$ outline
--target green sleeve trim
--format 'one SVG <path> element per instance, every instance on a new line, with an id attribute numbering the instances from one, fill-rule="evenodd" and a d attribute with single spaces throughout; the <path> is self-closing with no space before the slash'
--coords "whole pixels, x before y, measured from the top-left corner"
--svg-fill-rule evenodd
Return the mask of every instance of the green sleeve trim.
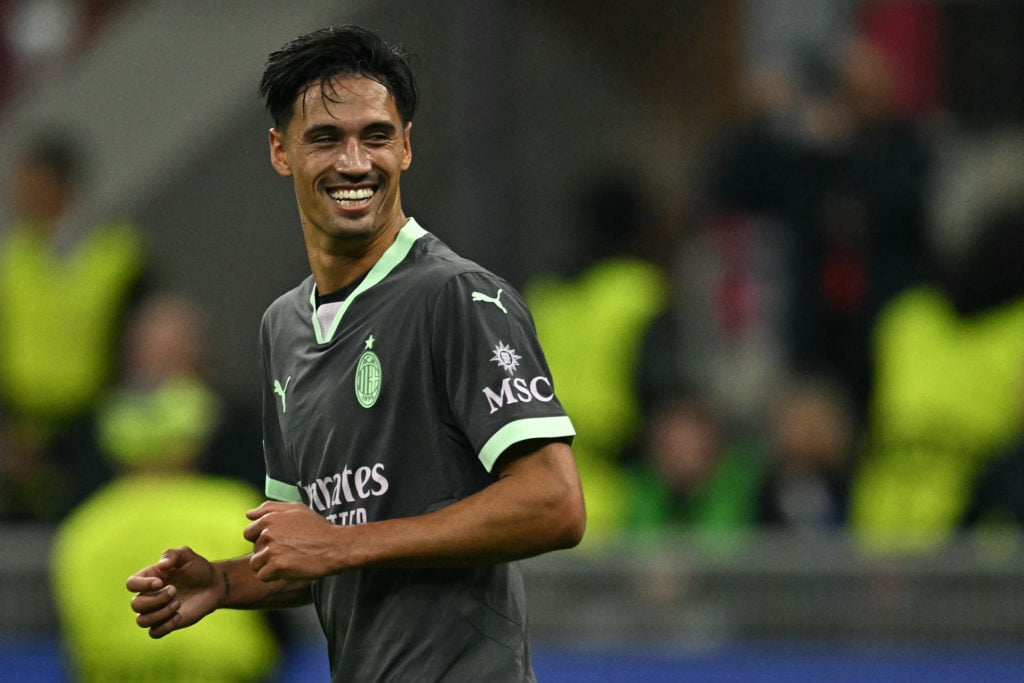
<path id="1" fill-rule="evenodd" d="M 479 455 L 479 459 L 489 473 L 500 455 L 513 444 L 530 439 L 547 438 L 570 438 L 576 435 L 570 419 L 566 416 L 522 419 L 506 425 L 500 429 L 486 442 Z"/>
<path id="2" fill-rule="evenodd" d="M 302 502 L 300 491 L 297 486 L 274 480 L 268 476 L 266 477 L 265 492 L 268 498 L 275 500 L 286 502 Z"/>

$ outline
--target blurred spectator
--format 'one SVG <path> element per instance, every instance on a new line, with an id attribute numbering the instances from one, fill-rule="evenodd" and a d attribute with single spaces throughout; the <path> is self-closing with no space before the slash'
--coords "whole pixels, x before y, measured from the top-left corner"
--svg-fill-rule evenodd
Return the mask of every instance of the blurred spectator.
<path id="1" fill-rule="evenodd" d="M 100 28 L 119 6 L 128 4 L 131 0 L 0 0 L 0 104 L 17 92 L 26 90 L 37 84 L 66 72 L 74 65 L 74 59 L 89 47 Z"/>
<path id="2" fill-rule="evenodd" d="M 926 215 L 933 162 L 930 143 L 921 124 L 905 115 L 894 93 L 892 69 L 879 46 L 856 34 L 826 51 L 807 54 L 798 70 L 764 67 L 750 75 L 742 92 L 740 118 L 720 133 L 709 165 L 700 230 L 680 271 L 692 283 L 678 297 L 690 309 L 704 301 L 706 322 L 702 329 L 693 318 L 685 328 L 711 330 L 710 364 L 690 363 L 707 376 L 706 384 L 721 393 L 734 382 L 732 404 L 748 413 L 769 398 L 771 389 L 787 369 L 836 375 L 849 388 L 858 421 L 862 420 L 870 390 L 869 334 L 878 311 L 890 298 L 933 273 Z M 701 268 L 706 272 L 704 289 L 692 282 Z"/>
<path id="3" fill-rule="evenodd" d="M 247 520 L 239 512 L 262 502 L 259 491 L 241 480 L 208 475 L 201 471 L 221 420 L 223 403 L 202 376 L 205 342 L 197 309 L 188 301 L 162 296 L 147 300 L 134 318 L 126 336 L 123 380 L 99 403 L 91 446 L 116 469 L 116 479 L 103 487 L 68 516 L 59 529 L 52 557 L 53 586 L 67 653 L 78 681 L 144 680 L 149 681 L 255 681 L 269 678 L 279 647 L 264 613 L 227 611 L 212 615 L 197 627 L 156 642 L 125 617 L 124 581 L 146 558 L 182 544 L 186 537 L 201 552 L 233 557 L 252 551 L 240 533 Z M 261 461 L 257 450 L 250 455 Z"/>
<path id="4" fill-rule="evenodd" d="M 851 491 L 851 523 L 857 536 L 871 548 L 901 550 L 930 549 L 947 539 L 966 513 L 977 478 L 995 454 L 1006 447 L 1022 433 L 1021 407 L 1024 403 L 1024 273 L 1019 260 L 1024 251 L 1024 202 L 990 210 L 968 251 L 950 265 L 942 282 L 913 289 L 888 303 L 879 320 L 874 343 L 876 378 L 864 456 L 855 473 Z"/>
<path id="5" fill-rule="evenodd" d="M 857 438 L 856 426 L 845 388 L 828 378 L 810 375 L 797 377 L 782 385 L 774 402 L 768 422 L 768 469 L 760 490 L 757 518 L 762 526 L 801 532 L 834 531 L 845 527 L 846 521 L 849 474 Z"/>
<path id="6" fill-rule="evenodd" d="M 628 522 L 631 531 L 642 532 L 691 531 L 709 543 L 729 543 L 756 525 L 757 494 L 764 468 L 763 452 L 755 443 L 731 438 L 720 422 L 720 418 L 708 403 L 683 393 L 656 404 L 647 422 L 640 455 L 636 462 L 629 498 Z"/>
<path id="7" fill-rule="evenodd" d="M 659 243 L 653 238 L 662 227 L 641 188 L 628 172 L 597 180 L 585 188 L 579 204 L 580 235 L 575 268 L 565 276 L 540 276 L 523 288 L 561 400 L 578 431 L 573 448 L 588 501 L 588 538 L 596 539 L 621 527 L 623 511 L 621 452 L 637 433 L 642 417 L 635 391 L 634 377 L 642 333 L 653 317 L 662 311 L 667 299 L 667 285 L 663 269 L 649 251 Z"/>
<path id="8" fill-rule="evenodd" d="M 731 430 L 758 431 L 773 388 L 785 372 L 786 359 L 784 342 L 785 256 L 777 225 L 763 216 L 737 209 L 710 209 L 683 239 L 671 272 L 672 298 L 663 311 L 644 330 L 636 379 L 645 409 L 681 385 L 716 403 Z"/>
<path id="9" fill-rule="evenodd" d="M 112 378 L 117 339 L 124 316 L 142 290 L 145 270 L 143 245 L 139 230 L 126 222 L 87 223 L 76 211 L 82 168 L 78 148 L 55 132 L 44 132 L 30 142 L 16 163 L 7 187 L 15 222 L 0 236 L 0 444 L 0 517 L 52 519 L 65 512 L 75 500 L 74 484 L 48 451 L 54 439 L 67 424 L 93 407 L 93 402 Z"/>
<path id="10" fill-rule="evenodd" d="M 901 115 L 896 105 L 890 68 L 881 51 L 872 43 L 857 35 L 843 44 L 836 54 L 811 63 L 810 96 L 803 111 L 800 195 L 790 198 L 791 221 L 795 230 L 793 324 L 793 359 L 798 368 L 836 373 L 851 391 L 859 420 L 862 416 L 871 392 L 869 337 L 879 310 L 895 295 L 933 275 L 926 215 L 932 160 L 930 145 L 918 123 Z"/>
<path id="11" fill-rule="evenodd" d="M 194 466 L 204 473 L 243 480 L 257 490 L 263 491 L 265 476 L 258 412 L 232 400 L 217 389 L 213 374 L 207 323 L 198 304 L 185 298 L 168 294 L 151 293 L 140 302 L 126 328 L 121 347 L 121 367 L 116 384 L 101 397 L 94 411 L 73 423 L 54 444 L 52 450 L 81 478 L 96 482 L 98 477 L 109 477 L 109 453 L 114 435 L 118 443 L 137 442 L 137 450 L 145 450 L 148 443 L 157 444 L 167 436 L 161 431 L 165 425 L 171 431 L 180 427 L 174 404 L 201 401 L 205 407 L 203 429 L 196 443 Z"/>

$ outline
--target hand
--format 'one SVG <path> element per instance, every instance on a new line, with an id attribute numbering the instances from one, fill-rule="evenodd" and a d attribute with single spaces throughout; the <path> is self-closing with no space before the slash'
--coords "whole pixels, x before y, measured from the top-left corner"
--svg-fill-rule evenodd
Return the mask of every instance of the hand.
<path id="1" fill-rule="evenodd" d="M 189 626 L 197 622 L 216 608 L 223 592 L 223 587 L 210 562 L 187 547 L 166 551 L 155 565 L 148 567 L 129 577 L 126 584 L 128 590 L 136 594 L 131 601 L 131 607 L 137 614 L 136 622 L 140 627 L 148 629 L 151 638 L 160 638 L 175 630 Z"/>
<path id="2" fill-rule="evenodd" d="M 340 529 L 317 514 L 304 504 L 267 501 L 257 508 L 246 513 L 251 522 L 244 531 L 244 537 L 255 545 L 250 560 L 250 566 L 259 579 L 266 582 L 282 579 L 295 580 L 313 580 L 340 570 L 332 562 L 330 535 Z"/>

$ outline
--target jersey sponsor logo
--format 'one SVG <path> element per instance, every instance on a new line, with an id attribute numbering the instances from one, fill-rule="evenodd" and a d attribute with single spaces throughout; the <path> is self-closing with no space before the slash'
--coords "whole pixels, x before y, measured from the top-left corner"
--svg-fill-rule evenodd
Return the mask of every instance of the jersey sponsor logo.
<path id="1" fill-rule="evenodd" d="M 525 403 L 535 400 L 543 402 L 550 402 L 554 397 L 553 387 L 550 379 L 544 376 L 537 376 L 528 380 L 524 378 L 515 377 L 505 378 L 496 392 L 489 387 L 482 389 L 488 403 L 490 415 L 508 404 Z"/>
<path id="2" fill-rule="evenodd" d="M 363 466 L 353 469 L 346 467 L 341 472 L 321 477 L 308 484 L 300 484 L 307 496 L 309 508 L 323 515 L 328 521 L 337 524 L 355 524 L 367 522 L 366 509 L 362 507 L 338 511 L 339 507 L 352 505 L 386 494 L 391 485 L 385 474 L 383 463 L 378 463 L 371 466 Z"/>
<path id="3" fill-rule="evenodd" d="M 273 392 L 280 397 L 282 408 L 282 413 L 286 412 L 286 394 L 287 388 L 292 378 L 289 375 L 283 386 L 278 379 L 274 380 Z"/>
<path id="4" fill-rule="evenodd" d="M 493 355 L 490 360 L 496 363 L 511 376 L 515 373 L 521 356 L 513 349 L 499 340 L 493 350 Z"/>
<path id="5" fill-rule="evenodd" d="M 490 360 L 495 363 L 509 374 L 502 382 L 497 390 L 487 387 L 482 390 L 488 404 L 490 414 L 495 413 L 506 405 L 533 401 L 550 402 L 554 397 L 552 382 L 547 376 L 537 376 L 530 379 L 514 377 L 521 357 L 514 349 L 499 340 L 493 350 L 493 355 Z"/>
<path id="6" fill-rule="evenodd" d="M 493 297 L 483 293 L 475 291 L 471 293 L 471 299 L 475 302 L 487 302 L 492 303 L 504 313 L 508 314 L 506 307 L 501 303 L 500 298 L 503 292 L 503 289 L 498 289 L 497 294 Z"/>
<path id="7" fill-rule="evenodd" d="M 375 340 L 372 334 L 365 342 L 365 350 L 358 360 L 355 375 L 355 392 L 357 400 L 362 407 L 369 408 L 373 406 L 379 397 L 382 381 L 382 370 L 379 358 L 372 350 Z"/>

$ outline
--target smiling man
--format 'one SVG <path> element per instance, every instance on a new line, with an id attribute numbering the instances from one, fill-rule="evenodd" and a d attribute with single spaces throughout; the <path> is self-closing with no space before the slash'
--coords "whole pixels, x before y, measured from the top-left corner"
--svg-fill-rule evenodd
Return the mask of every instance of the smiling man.
<path id="1" fill-rule="evenodd" d="M 260 326 L 264 382 L 264 451 L 269 501 L 249 512 L 244 534 L 254 547 L 246 557 L 211 562 L 186 547 L 166 551 L 158 562 L 127 579 L 138 624 L 158 639 L 221 608 L 269 608 L 314 602 L 327 638 L 333 680 L 532 681 L 522 579 L 515 560 L 578 544 L 586 527 L 583 497 L 570 445 L 575 431 L 559 402 L 527 308 L 511 284 L 456 254 L 401 209 L 400 177 L 412 164 L 411 130 L 418 92 L 404 51 L 363 29 L 346 25 L 304 35 L 270 55 L 260 87 L 274 124 L 268 138 L 274 170 L 292 180 L 312 275 L 269 307 Z"/>

